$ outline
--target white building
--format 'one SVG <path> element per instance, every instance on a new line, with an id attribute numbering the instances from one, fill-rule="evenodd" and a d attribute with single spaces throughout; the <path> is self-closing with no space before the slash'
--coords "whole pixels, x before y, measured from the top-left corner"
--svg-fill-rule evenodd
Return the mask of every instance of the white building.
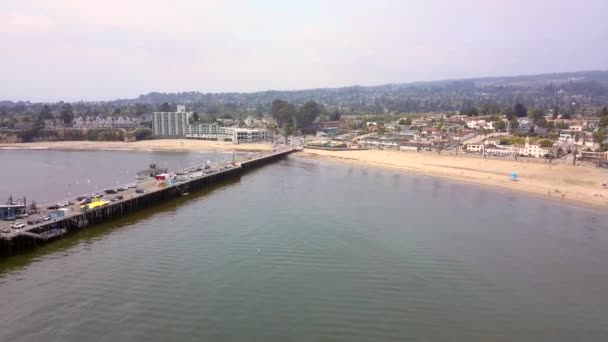
<path id="1" fill-rule="evenodd" d="M 549 148 L 544 148 L 538 145 L 534 144 L 530 144 L 528 136 L 525 141 L 525 145 L 524 147 L 519 149 L 519 154 L 524 156 L 528 156 L 538 158 L 542 158 L 551 153 L 549 152 L 551 152 Z"/>
<path id="2" fill-rule="evenodd" d="M 486 155 L 495 156 L 512 156 L 518 154 L 519 150 L 519 148 L 514 146 L 489 146 L 485 148 L 485 153 Z"/>
<path id="3" fill-rule="evenodd" d="M 522 147 L 485 144 L 466 144 L 466 151 L 472 153 L 484 153 L 485 155 L 500 156 L 509 156 L 518 155 L 538 158 L 542 158 L 551 153 L 550 148 L 544 148 L 539 145 L 533 144 L 530 143 L 529 138 L 526 138 L 525 145 Z"/>
<path id="4" fill-rule="evenodd" d="M 73 127 L 78 128 L 126 128 L 126 129 L 138 127 L 140 125 L 140 121 L 138 119 L 127 116 L 123 116 L 111 117 L 103 118 L 99 116 L 93 117 L 89 116 L 87 117 L 77 117 L 73 123 Z"/>
<path id="5" fill-rule="evenodd" d="M 192 139 L 203 140 L 232 141 L 233 137 L 233 127 L 224 127 L 217 124 L 205 124 L 199 123 L 197 124 L 192 124 L 188 125 L 187 130 L 186 138 Z"/>
<path id="6" fill-rule="evenodd" d="M 466 151 L 469 152 L 474 153 L 483 152 L 484 150 L 484 144 L 467 144 L 466 147 Z"/>
<path id="7" fill-rule="evenodd" d="M 233 136 L 232 141 L 237 144 L 240 143 L 257 142 L 266 140 L 270 138 L 270 132 L 264 129 L 235 128 L 233 128 Z"/>
<path id="8" fill-rule="evenodd" d="M 235 143 L 243 143 L 264 141 L 270 139 L 271 135 L 269 131 L 262 129 L 239 128 L 233 127 L 225 127 L 214 124 L 193 124 L 189 126 L 188 124 L 186 138 L 189 139 L 227 141 L 231 141 Z"/>
<path id="9" fill-rule="evenodd" d="M 559 137 L 558 140 L 562 142 L 569 143 L 574 143 L 575 141 L 574 134 L 565 132 L 561 132 Z"/>
<path id="10" fill-rule="evenodd" d="M 570 128 L 571 131 L 576 132 L 582 132 L 583 130 L 583 126 L 581 125 L 571 125 Z"/>
<path id="11" fill-rule="evenodd" d="M 186 136 L 189 120 L 193 113 L 185 111 L 185 106 L 178 106 L 178 112 L 154 112 L 152 122 L 153 132 L 155 136 Z"/>
<path id="12" fill-rule="evenodd" d="M 472 120 L 466 121 L 465 126 L 471 129 L 487 129 L 492 130 L 494 129 L 493 122 L 489 122 L 485 120 L 481 119 L 482 120 Z"/>

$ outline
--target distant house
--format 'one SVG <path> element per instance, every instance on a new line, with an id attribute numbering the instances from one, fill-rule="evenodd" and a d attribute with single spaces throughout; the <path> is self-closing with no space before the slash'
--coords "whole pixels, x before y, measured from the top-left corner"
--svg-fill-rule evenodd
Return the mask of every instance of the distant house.
<path id="1" fill-rule="evenodd" d="M 562 131 L 559 136 L 558 141 L 564 142 L 567 143 L 574 143 L 575 141 L 575 135 L 570 132 L 566 131 Z"/>
<path id="2" fill-rule="evenodd" d="M 129 129 L 137 127 L 140 125 L 140 121 L 138 119 L 127 116 L 118 116 L 114 117 L 110 116 L 105 118 L 98 116 L 89 116 L 85 117 L 77 117 L 73 122 L 73 127 L 78 128 L 93 128 L 97 129 L 104 128 L 118 128 Z"/>
<path id="3" fill-rule="evenodd" d="M 466 146 L 466 150 L 467 152 L 476 153 L 483 153 L 484 149 L 484 144 L 467 144 Z"/>

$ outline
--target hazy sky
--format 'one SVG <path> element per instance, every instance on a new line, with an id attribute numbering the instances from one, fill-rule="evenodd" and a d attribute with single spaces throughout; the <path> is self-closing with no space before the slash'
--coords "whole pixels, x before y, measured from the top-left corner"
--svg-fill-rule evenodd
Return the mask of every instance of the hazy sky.
<path id="1" fill-rule="evenodd" d="M 266 90 L 365 85 L 439 79 L 601 69 L 608 69 L 608 0 L 430 0 L 316 1 L 138 0 L 0 0 L 0 99 L 44 101 L 69 100 L 101 100 L 134 97 L 151 91 L 170 92 L 196 90 L 206 92 Z"/>

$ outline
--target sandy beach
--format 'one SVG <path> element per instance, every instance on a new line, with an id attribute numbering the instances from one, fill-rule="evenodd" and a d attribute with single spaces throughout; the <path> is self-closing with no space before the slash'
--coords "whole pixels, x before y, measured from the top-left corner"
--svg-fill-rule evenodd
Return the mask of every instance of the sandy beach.
<path id="1" fill-rule="evenodd" d="M 351 164 L 379 167 L 473 183 L 510 190 L 523 192 L 534 195 L 572 203 L 602 207 L 608 207 L 608 190 L 603 188 L 602 183 L 608 182 L 608 171 L 599 168 L 564 165 L 557 165 L 511 161 L 433 155 L 424 153 L 370 150 L 360 151 L 337 151 L 315 150 L 307 149 L 297 155 L 301 157 L 327 160 Z M 517 172 L 518 180 L 513 182 L 510 178 L 510 172 Z"/>
<path id="2" fill-rule="evenodd" d="M 271 150 L 273 148 L 271 144 L 267 143 L 235 144 L 228 142 L 205 141 L 201 140 L 171 139 L 160 139 L 156 140 L 145 140 L 133 142 L 93 141 L 71 141 L 47 142 L 0 144 L 0 149 L 38 149 L 61 150 L 114 150 L 137 151 L 243 151 L 249 151 L 254 152 Z"/>
<path id="3" fill-rule="evenodd" d="M 608 191 L 602 187 L 602 183 L 608 182 L 608 171 L 599 168 L 564 165 L 556 165 L 507 160 L 499 160 L 445 156 L 422 153 L 372 150 L 350 151 L 307 150 L 298 153 L 298 157 L 326 160 L 351 164 L 385 168 L 473 183 L 515 191 L 519 191 L 538 196 L 579 204 L 603 207 L 608 207 Z M 227 142 L 175 139 L 163 139 L 132 142 L 108 142 L 78 141 L 0 144 L 0 149 L 40 149 L 63 150 L 114 150 L 147 151 L 265 151 L 273 149 L 271 144 L 254 143 L 237 145 Z M 512 172 L 518 173 L 518 181 L 512 181 L 509 177 Z"/>

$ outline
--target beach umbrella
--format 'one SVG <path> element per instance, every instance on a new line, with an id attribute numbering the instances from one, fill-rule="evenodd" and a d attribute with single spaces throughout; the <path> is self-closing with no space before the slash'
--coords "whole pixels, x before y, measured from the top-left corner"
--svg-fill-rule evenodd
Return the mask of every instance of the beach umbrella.
<path id="1" fill-rule="evenodd" d="M 511 180 L 517 180 L 518 176 L 517 173 L 513 172 L 509 175 L 511 176 Z"/>

